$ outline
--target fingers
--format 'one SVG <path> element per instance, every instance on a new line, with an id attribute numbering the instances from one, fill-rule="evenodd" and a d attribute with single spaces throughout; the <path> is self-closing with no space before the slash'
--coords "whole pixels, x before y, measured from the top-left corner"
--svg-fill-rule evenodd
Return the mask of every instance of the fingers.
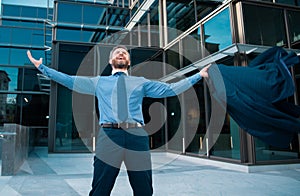
<path id="1" fill-rule="evenodd" d="M 29 59 L 34 65 L 34 66 L 38 68 L 41 63 L 42 65 L 42 60 L 44 59 L 40 58 L 41 59 L 37 60 L 36 59 L 32 57 L 31 53 L 28 49 L 27 51 L 27 55 Z"/>

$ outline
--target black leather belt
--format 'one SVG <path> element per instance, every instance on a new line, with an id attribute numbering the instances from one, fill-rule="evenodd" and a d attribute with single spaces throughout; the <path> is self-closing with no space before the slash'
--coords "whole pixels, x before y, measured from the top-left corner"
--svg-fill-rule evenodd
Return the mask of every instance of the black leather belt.
<path id="1" fill-rule="evenodd" d="M 104 128 L 114 128 L 121 129 L 136 128 L 141 128 L 142 126 L 142 124 L 138 123 L 104 123 L 100 125 Z"/>

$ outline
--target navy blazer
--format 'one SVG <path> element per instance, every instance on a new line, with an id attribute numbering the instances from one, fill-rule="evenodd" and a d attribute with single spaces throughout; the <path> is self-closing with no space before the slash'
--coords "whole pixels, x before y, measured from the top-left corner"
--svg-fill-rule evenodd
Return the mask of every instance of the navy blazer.
<path id="1" fill-rule="evenodd" d="M 294 83 L 292 78 L 288 69 L 292 66 L 299 63 L 299 58 L 295 53 L 286 51 L 280 47 L 273 47 L 259 55 L 246 67 L 238 66 L 228 66 L 220 64 L 210 66 L 208 84 L 213 99 L 217 100 L 217 103 L 222 105 L 243 130 L 256 137 L 268 144 L 279 147 L 288 147 L 292 139 L 296 133 L 300 133 L 300 107 L 286 102 L 285 99 L 293 95 L 295 91 Z"/>

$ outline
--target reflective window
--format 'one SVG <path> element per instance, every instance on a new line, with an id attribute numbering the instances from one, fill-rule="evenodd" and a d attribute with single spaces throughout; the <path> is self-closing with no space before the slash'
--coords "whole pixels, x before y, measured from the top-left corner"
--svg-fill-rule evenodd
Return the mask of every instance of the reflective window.
<path id="1" fill-rule="evenodd" d="M 37 8 L 33 7 L 29 7 L 23 6 L 25 7 L 21 7 L 21 17 L 33 17 L 31 18 L 37 17 Z"/>
<path id="2" fill-rule="evenodd" d="M 11 29 L 9 28 L 4 27 L 0 27 L 0 43 L 8 44 L 11 43 Z"/>
<path id="3" fill-rule="evenodd" d="M 206 131 L 205 109 L 204 98 L 204 88 L 203 81 L 198 82 L 200 83 L 195 84 L 193 89 L 191 89 L 185 93 L 184 94 L 184 100 L 185 110 L 184 114 L 185 126 L 186 150 L 186 152 L 198 154 L 203 154 L 205 146 L 205 142 L 203 141 Z"/>
<path id="4" fill-rule="evenodd" d="M 3 126 L 4 123 L 15 123 L 19 124 L 20 122 L 20 107 L 21 105 L 17 98 L 17 94 L 6 94 L 0 93 L 0 126 Z"/>
<path id="5" fill-rule="evenodd" d="M 178 0 L 175 4 L 175 2 L 171 0 L 167 0 L 167 23 L 168 28 L 170 28 L 178 30 L 179 31 L 174 31 L 168 32 L 168 40 L 170 41 L 177 37 L 182 32 L 186 30 L 190 27 L 195 24 L 196 21 L 194 9 L 194 4 L 189 1 L 182 1 L 180 4 Z"/>
<path id="6" fill-rule="evenodd" d="M 40 74 L 40 70 L 39 72 L 36 68 L 31 69 L 27 68 L 23 68 L 25 69 L 22 69 L 24 73 L 24 77 L 23 81 L 24 81 L 23 87 L 23 91 L 43 91 L 41 84 L 42 81 L 40 81 L 37 74 Z"/>
<path id="7" fill-rule="evenodd" d="M 202 58 L 202 54 L 201 47 L 200 37 L 198 33 L 198 30 L 196 30 L 189 35 L 182 39 L 182 46 L 183 62 L 183 66 L 186 66 L 191 64 Z"/>
<path id="8" fill-rule="evenodd" d="M 95 105 L 95 101 L 93 96 L 84 95 L 78 94 L 74 95 L 72 91 L 58 84 L 57 94 L 56 113 L 56 126 L 55 151 L 88 151 L 88 148 L 92 148 L 92 136 L 94 132 L 93 127 L 93 121 L 94 119 L 90 116 L 93 114 L 92 110 Z M 58 70 L 71 75 L 76 75 L 77 71 L 85 56 L 89 51 L 92 48 L 88 46 L 78 46 L 64 45 L 60 44 L 59 49 L 59 66 Z M 76 100 L 85 100 L 86 104 L 82 110 L 77 110 L 73 108 L 72 104 L 74 103 L 76 108 Z M 74 117 L 79 116 L 75 122 Z"/>
<path id="9" fill-rule="evenodd" d="M 173 150 L 177 151 L 182 152 L 183 148 L 183 128 L 181 122 L 181 105 L 178 96 L 174 96 L 176 97 L 171 97 L 167 98 L 167 132 L 168 150 Z"/>
<path id="10" fill-rule="evenodd" d="M 243 4 L 244 24 L 246 44 L 250 44 L 270 46 L 282 46 L 287 44 L 287 40 L 286 33 L 284 25 L 284 19 L 283 10 L 274 8 L 266 7 L 260 7 L 255 5 L 251 5 Z"/>
<path id="11" fill-rule="evenodd" d="M 106 17 L 107 15 L 106 11 L 107 9 L 103 7 L 88 6 L 84 6 L 83 9 L 83 24 L 91 24 L 106 25 L 107 23 L 108 18 Z"/>
<path id="12" fill-rule="evenodd" d="M 179 47 L 179 43 L 176 43 L 176 44 L 167 50 L 165 54 L 166 54 L 166 74 L 169 74 L 181 68 Z"/>
<path id="13" fill-rule="evenodd" d="M 80 4 L 74 4 L 62 3 L 58 3 L 57 14 L 57 21 L 60 22 L 80 23 L 82 23 L 82 5 Z"/>
<path id="14" fill-rule="evenodd" d="M 300 12 L 292 11 L 288 11 L 287 15 L 288 19 L 289 30 L 289 34 L 291 42 L 291 47 L 299 49 L 300 47 L 300 28 L 298 24 L 299 24 Z"/>
<path id="15" fill-rule="evenodd" d="M 22 90 L 22 78 L 23 80 L 22 74 L 22 70 L 21 72 L 19 68 L 4 67 L 0 67 L 0 74 L 1 82 L 0 80 L 1 91 L 13 91 Z"/>
<path id="16" fill-rule="evenodd" d="M 24 95 L 20 95 L 19 102 L 22 102 L 22 125 L 33 126 L 48 126 L 48 118 L 49 112 L 48 114 L 49 106 L 49 95 L 43 94 L 22 94 Z"/>
<path id="17" fill-rule="evenodd" d="M 206 49 L 209 53 L 213 53 L 225 48 L 230 45 L 232 44 L 232 38 L 231 33 L 230 22 L 229 9 L 227 8 L 212 18 L 205 22 L 203 27 L 204 29 L 204 39 Z"/>
<path id="18" fill-rule="evenodd" d="M 9 50 L 11 49 L 7 48 L 0 48 L 0 64 L 8 65 L 9 63 Z M 0 37 L 1 39 L 1 35 L 0 33 Z"/>
<path id="19" fill-rule="evenodd" d="M 120 9 L 112 8 L 108 8 L 108 25 L 117 26 L 125 26 L 127 23 L 129 19 L 129 10 L 127 9 Z M 103 18 L 98 19 L 100 20 Z"/>
<path id="20" fill-rule="evenodd" d="M 20 6 L 8 5 L 2 4 L 2 15 L 7 16 L 20 16 L 21 14 L 21 8 Z"/>
<path id="21" fill-rule="evenodd" d="M 276 0 L 276 3 L 286 4 L 291 5 L 296 5 L 296 4 L 295 0 Z"/>
<path id="22" fill-rule="evenodd" d="M 27 6 L 14 5 L 10 5 L 2 4 L 2 15 L 7 16 L 21 17 L 32 18 L 46 18 L 46 8 L 33 7 Z"/>

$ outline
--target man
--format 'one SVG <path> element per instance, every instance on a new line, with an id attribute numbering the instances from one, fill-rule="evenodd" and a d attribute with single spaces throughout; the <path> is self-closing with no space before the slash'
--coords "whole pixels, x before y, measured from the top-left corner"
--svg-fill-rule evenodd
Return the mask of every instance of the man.
<path id="1" fill-rule="evenodd" d="M 204 68 L 198 73 L 175 83 L 170 84 L 149 80 L 143 77 L 139 77 L 129 76 L 127 71 L 130 65 L 130 56 L 125 46 L 115 46 L 110 53 L 109 62 L 112 67 L 112 76 L 83 77 L 77 76 L 70 76 L 47 67 L 42 64 L 42 59 L 37 60 L 33 58 L 29 50 L 27 53 L 29 59 L 42 73 L 51 79 L 72 90 L 83 93 L 97 96 L 100 115 L 99 123 L 101 126 L 97 139 L 96 154 L 94 158 L 94 171 L 91 194 L 99 196 L 106 195 L 110 195 L 120 168 L 122 161 L 125 164 L 131 186 L 135 196 L 141 195 L 145 196 L 153 194 L 152 181 L 151 158 L 149 148 L 148 136 L 143 128 L 144 122 L 142 111 L 142 103 L 143 97 L 162 98 L 178 95 L 191 87 L 203 77 L 208 77 L 208 67 Z M 125 86 L 119 88 L 121 84 Z"/>

